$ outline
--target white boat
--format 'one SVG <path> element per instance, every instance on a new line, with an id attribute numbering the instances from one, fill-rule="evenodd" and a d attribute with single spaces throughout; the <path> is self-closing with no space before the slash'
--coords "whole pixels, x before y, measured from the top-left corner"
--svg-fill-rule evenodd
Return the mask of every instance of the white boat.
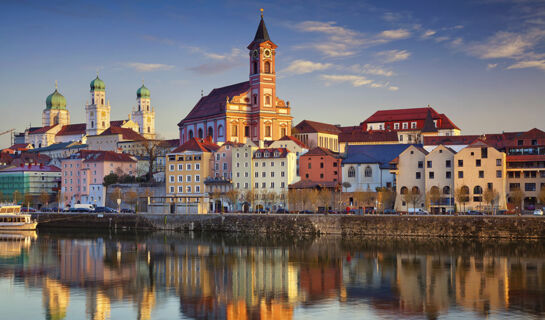
<path id="1" fill-rule="evenodd" d="M 0 205 L 0 231 L 5 230 L 35 230 L 38 223 L 34 220 L 31 219 L 31 215 L 27 214 L 21 213 L 21 205 Z"/>

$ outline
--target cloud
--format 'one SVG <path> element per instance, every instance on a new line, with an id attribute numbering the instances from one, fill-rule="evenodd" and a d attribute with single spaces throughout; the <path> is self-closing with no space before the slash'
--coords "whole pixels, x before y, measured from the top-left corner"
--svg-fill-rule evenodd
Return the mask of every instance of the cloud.
<path id="1" fill-rule="evenodd" d="M 516 69 L 533 68 L 537 68 L 543 71 L 545 71 L 545 59 L 543 60 L 521 61 L 507 67 L 507 69 Z"/>
<path id="2" fill-rule="evenodd" d="M 470 53 L 482 59 L 501 58 L 514 58 L 523 54 L 526 49 L 530 48 L 534 45 L 528 38 L 523 35 L 509 32 L 498 32 L 484 42 L 471 45 L 469 48 Z"/>
<path id="3" fill-rule="evenodd" d="M 437 32 L 433 30 L 429 29 L 425 31 L 421 36 L 421 38 L 426 39 L 435 35 Z"/>
<path id="4" fill-rule="evenodd" d="M 357 64 L 350 67 L 352 71 L 365 74 L 382 76 L 389 77 L 394 76 L 395 74 L 392 70 L 384 69 L 383 67 L 371 65 L 372 64 L 366 64 L 362 66 L 358 64 Z"/>
<path id="5" fill-rule="evenodd" d="M 492 64 L 488 64 L 487 66 L 487 70 L 490 70 L 495 68 L 499 65 L 496 63 Z"/>
<path id="6" fill-rule="evenodd" d="M 382 58 L 385 63 L 389 63 L 393 62 L 402 61 L 407 59 L 410 57 L 411 53 L 406 50 L 386 50 L 388 51 L 383 51 L 379 52 L 375 55 Z"/>
<path id="7" fill-rule="evenodd" d="M 283 72 L 294 74 L 302 74 L 311 73 L 311 72 L 324 70 L 329 68 L 333 65 L 330 63 L 324 63 L 314 62 L 306 60 L 301 60 L 299 59 L 292 62 L 288 67 L 283 70 Z"/>
<path id="8" fill-rule="evenodd" d="M 324 74 L 319 77 L 324 81 L 326 86 L 334 84 L 343 83 L 348 83 L 355 87 L 360 87 L 364 86 L 372 88 L 386 88 L 392 91 L 397 91 L 399 88 L 395 86 L 391 86 L 389 82 L 377 82 L 364 76 L 347 74 L 342 75 L 336 74 Z"/>
<path id="9" fill-rule="evenodd" d="M 219 62 L 201 64 L 193 67 L 186 68 L 195 73 L 206 75 L 210 75 L 222 73 L 233 68 L 238 67 L 242 65 L 242 63 L 238 63 L 229 61 L 223 61 Z"/>
<path id="10" fill-rule="evenodd" d="M 170 70 L 174 68 L 174 66 L 172 65 L 160 64 L 140 63 L 136 62 L 130 62 L 132 63 L 127 63 L 126 66 L 141 72 L 163 71 Z"/>
<path id="11" fill-rule="evenodd" d="M 404 39 L 410 37 L 411 34 L 409 30 L 403 29 L 397 29 L 393 30 L 386 30 L 381 32 L 377 37 L 391 40 L 395 40 Z"/>
<path id="12" fill-rule="evenodd" d="M 336 22 L 331 21 L 327 22 L 313 21 L 305 21 L 296 25 L 295 27 L 298 31 L 305 32 L 310 32 L 322 34 L 327 36 L 327 40 L 314 43 L 300 45 L 300 46 L 295 47 L 299 49 L 308 48 L 313 48 L 330 57 L 344 57 L 353 55 L 357 52 L 354 49 L 358 46 L 362 45 L 365 41 L 363 37 L 359 32 L 340 26 L 336 25 Z"/>

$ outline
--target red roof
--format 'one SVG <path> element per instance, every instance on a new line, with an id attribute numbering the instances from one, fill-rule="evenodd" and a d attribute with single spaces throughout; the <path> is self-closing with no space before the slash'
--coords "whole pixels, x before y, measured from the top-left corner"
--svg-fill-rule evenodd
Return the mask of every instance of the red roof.
<path id="1" fill-rule="evenodd" d="M 17 144 L 15 144 L 11 146 L 8 148 L 6 149 L 9 149 L 17 151 L 23 151 L 28 149 L 30 145 L 31 148 L 31 144 L 21 143 Z"/>
<path id="2" fill-rule="evenodd" d="M 121 134 L 123 139 L 125 140 L 138 141 L 146 140 L 143 136 L 133 130 L 132 129 L 112 126 L 100 134 L 100 136 Z"/>
<path id="3" fill-rule="evenodd" d="M 134 158 L 127 154 L 121 153 L 117 153 L 112 151 L 92 150 L 82 150 L 78 152 L 78 158 L 84 159 L 84 162 L 101 162 L 105 161 L 114 162 L 137 162 Z"/>
<path id="4" fill-rule="evenodd" d="M 24 165 L 26 164 L 21 165 L 8 167 L 0 170 L 0 172 L 24 172 L 28 171 L 39 172 L 59 172 L 62 170 L 61 169 L 55 166 L 50 165 L 30 164 Z"/>
<path id="5" fill-rule="evenodd" d="M 174 153 L 178 153 L 186 151 L 214 152 L 217 151 L 220 147 L 209 139 L 192 138 L 172 151 Z"/>
<path id="6" fill-rule="evenodd" d="M 310 180 L 302 180 L 288 186 L 289 189 L 304 189 L 325 188 L 335 188 L 340 186 L 340 183 L 335 181 L 322 181 L 318 182 Z"/>
<path id="7" fill-rule="evenodd" d="M 201 98 L 185 118 L 177 124 L 179 126 L 188 121 L 225 113 L 225 106 L 227 97 L 231 98 L 235 96 L 240 95 L 248 91 L 250 87 L 249 81 L 243 82 L 223 87 L 213 89 L 208 95 Z"/>
<path id="8" fill-rule="evenodd" d="M 84 123 L 77 123 L 79 124 L 74 124 L 64 125 L 61 129 L 57 134 L 57 136 L 78 135 L 85 135 L 86 131 L 86 124 Z"/>
<path id="9" fill-rule="evenodd" d="M 298 139 L 292 136 L 285 136 L 278 140 L 283 141 L 292 141 L 302 148 L 307 148 L 305 144 Z"/>
<path id="10" fill-rule="evenodd" d="M 354 127 L 355 129 L 351 132 L 347 132 L 349 130 L 342 130 L 346 132 L 344 132 L 339 135 L 339 142 L 399 142 L 397 132 L 393 131 L 362 131 L 360 127 Z"/>
<path id="11" fill-rule="evenodd" d="M 284 158 L 288 155 L 289 151 L 288 149 L 284 148 L 259 148 L 261 149 L 257 149 L 254 153 L 254 157 L 255 159 L 257 154 L 261 154 L 264 156 L 262 156 L 256 157 L 258 158 Z M 269 157 L 265 157 L 265 152 L 269 152 Z M 278 157 L 273 156 L 275 152 L 279 153 Z"/>
<path id="12" fill-rule="evenodd" d="M 339 153 L 335 153 L 328 149 L 320 147 L 315 147 L 303 155 L 301 156 L 329 156 L 337 158 L 339 157 Z"/>
<path id="13" fill-rule="evenodd" d="M 506 158 L 507 162 L 522 162 L 541 161 L 545 161 L 545 155 L 508 155 Z"/>
<path id="14" fill-rule="evenodd" d="M 41 134 L 45 133 L 54 127 L 56 126 L 54 125 L 50 126 L 46 126 L 37 128 L 33 128 L 29 129 L 29 134 Z M 35 129 L 31 131 L 30 131 L 31 129 Z"/>
<path id="15" fill-rule="evenodd" d="M 438 129 L 459 129 L 446 115 L 437 113 L 433 108 L 429 107 L 425 107 L 423 108 L 412 108 L 400 109 L 384 110 L 380 110 L 376 112 L 362 123 L 362 124 L 382 122 L 402 121 L 419 120 L 425 120 L 429 110 L 433 119 L 441 119 Z"/>
<path id="16" fill-rule="evenodd" d="M 337 126 L 325 123 L 318 122 L 307 120 L 302 120 L 295 128 L 297 133 L 318 133 L 316 132 L 324 133 L 337 134 L 341 133 L 341 131 Z"/>
<path id="17" fill-rule="evenodd" d="M 110 127 L 120 127 L 128 121 L 125 120 L 112 120 L 114 121 L 110 121 Z"/>

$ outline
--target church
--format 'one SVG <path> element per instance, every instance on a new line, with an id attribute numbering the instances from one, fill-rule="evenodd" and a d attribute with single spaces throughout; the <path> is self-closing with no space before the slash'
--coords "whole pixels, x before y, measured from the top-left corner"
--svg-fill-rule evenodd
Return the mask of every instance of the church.
<path id="1" fill-rule="evenodd" d="M 79 141 L 85 143 L 87 137 L 101 135 L 111 127 L 117 127 L 130 129 L 148 139 L 155 139 L 155 110 L 151 107 L 150 90 L 143 85 L 136 91 L 136 105 L 127 120 L 111 121 L 110 116 L 111 106 L 106 97 L 106 85 L 98 76 L 90 84 L 90 102 L 85 105 L 86 122 L 73 124 L 70 121 L 70 114 L 67 108 L 66 99 L 58 90 L 57 84 L 54 92 L 46 98 L 46 106 L 42 113 L 42 127 L 30 127 L 23 132 L 15 136 L 15 143 L 23 143 L 30 144 L 35 148 L 46 147 L 58 143 Z"/>
<path id="2" fill-rule="evenodd" d="M 248 140 L 257 141 L 269 141 L 276 140 L 291 134 L 291 127 L 292 119 L 289 102 L 284 101 L 276 96 L 276 78 L 275 61 L 277 45 L 271 40 L 262 15 L 261 20 L 254 38 L 247 48 L 249 52 L 249 81 L 242 82 L 219 88 L 213 89 L 208 95 L 201 98 L 185 118 L 178 123 L 181 144 L 194 137 L 201 138 L 210 137 L 215 143 L 236 142 L 244 143 Z"/>

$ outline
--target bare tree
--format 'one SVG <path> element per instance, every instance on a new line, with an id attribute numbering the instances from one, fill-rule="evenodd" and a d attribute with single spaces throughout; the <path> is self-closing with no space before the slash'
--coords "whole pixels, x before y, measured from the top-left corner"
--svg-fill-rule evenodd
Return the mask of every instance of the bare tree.
<path id="1" fill-rule="evenodd" d="M 332 197 L 332 193 L 330 189 L 325 188 L 319 191 L 319 199 L 320 203 L 324 208 L 324 212 L 327 213 L 329 209 L 331 203 Z"/>
<path id="2" fill-rule="evenodd" d="M 383 213 L 385 209 L 392 209 L 395 199 L 395 193 L 391 190 L 387 188 L 380 188 L 377 192 L 377 200 L 381 210 Z"/>
<path id="3" fill-rule="evenodd" d="M 130 205 L 131 205 L 131 208 L 136 211 L 136 209 L 134 205 L 136 204 L 138 198 L 138 194 L 137 192 L 133 190 L 128 190 L 130 191 L 125 192 L 124 197 L 125 201 Z"/>
<path id="4" fill-rule="evenodd" d="M 276 202 L 278 198 L 278 194 L 274 191 L 270 190 L 272 191 L 267 192 L 264 196 L 265 199 L 264 199 L 268 207 L 269 213 L 272 209 L 272 207 Z"/>
<path id="5" fill-rule="evenodd" d="M 221 212 L 222 211 L 221 206 L 222 208 L 221 201 L 221 192 L 217 190 L 219 189 L 214 188 L 214 191 L 210 192 L 209 191 L 209 196 L 212 201 L 213 202 L 215 211 L 218 211 L 218 209 L 216 206 L 216 205 L 219 200 L 220 204 L 220 207 L 219 212 Z"/>
<path id="6" fill-rule="evenodd" d="M 305 195 L 306 201 L 307 199 L 307 204 L 310 204 L 311 211 L 315 212 L 317 208 L 317 206 L 320 200 L 319 197 L 318 191 L 314 189 L 306 189 Z"/>
<path id="7" fill-rule="evenodd" d="M 454 195 L 455 197 L 455 201 L 463 206 L 463 210 L 461 211 L 465 212 L 465 206 L 469 201 L 469 191 L 467 187 L 462 187 L 464 186 L 457 188 L 456 187 Z"/>
<path id="8" fill-rule="evenodd" d="M 46 191 L 42 191 L 39 196 L 39 198 L 41 205 L 47 207 L 49 203 L 50 196 Z"/>
<path id="9" fill-rule="evenodd" d="M 415 190 L 411 190 L 404 194 L 404 200 L 405 200 L 407 204 L 412 204 L 413 208 L 413 210 L 415 210 L 417 205 L 421 200 L 422 199 L 422 195 L 419 191 Z"/>
<path id="10" fill-rule="evenodd" d="M 435 187 L 430 188 L 427 195 L 427 201 L 429 205 L 430 211 L 432 211 L 433 206 L 434 206 L 438 205 L 441 199 L 441 193 L 439 189 L 440 188 L 433 186 Z"/>
<path id="11" fill-rule="evenodd" d="M 509 194 L 510 202 L 515 205 L 515 207 L 516 213 L 520 213 L 522 200 L 524 199 L 525 195 L 523 191 L 519 188 L 512 190 Z"/>
<path id="12" fill-rule="evenodd" d="M 240 192 L 239 191 L 235 189 L 231 189 L 226 193 L 226 197 L 232 207 L 232 210 L 235 211 L 238 200 L 240 196 Z"/>
<path id="13" fill-rule="evenodd" d="M 33 197 L 32 196 L 30 193 L 25 193 L 24 196 L 24 201 L 22 202 L 26 203 L 27 207 L 31 207 L 29 206 L 31 205 L 33 201 Z"/>
<path id="14" fill-rule="evenodd" d="M 484 191 L 483 196 L 483 200 L 490 206 L 490 210 L 491 214 L 494 210 L 493 209 L 494 204 L 498 201 L 499 195 L 498 190 L 486 188 L 488 189 Z"/>
<path id="15" fill-rule="evenodd" d="M 119 206 L 121 205 L 117 204 L 117 202 L 118 199 L 122 199 L 122 192 L 121 188 L 117 187 L 110 193 L 109 198 L 111 202 L 116 204 L 118 207 L 118 209 L 120 209 Z"/>
<path id="16" fill-rule="evenodd" d="M 244 200 L 249 203 L 250 207 L 250 210 L 253 211 L 253 206 L 256 193 L 255 193 L 254 189 L 250 189 L 246 191 L 245 191 L 243 195 Z"/>
<path id="17" fill-rule="evenodd" d="M 539 202 L 543 205 L 545 205 L 545 187 L 542 187 L 540 190 L 539 194 L 538 195 Z"/>
<path id="18" fill-rule="evenodd" d="M 14 203 L 17 204 L 20 199 L 21 198 L 20 193 L 18 190 L 14 190 L 14 192 L 12 194 L 12 198 Z"/>
<path id="19" fill-rule="evenodd" d="M 152 181 L 153 177 L 154 168 L 156 160 L 161 156 L 164 156 L 168 150 L 168 143 L 164 140 L 155 139 L 157 140 L 150 140 L 149 139 L 142 141 L 142 147 L 145 155 L 148 159 L 148 171 L 146 175 L 146 179 L 148 182 Z"/>
<path id="20" fill-rule="evenodd" d="M 297 211 L 298 209 L 297 207 L 299 203 L 299 190 L 297 189 L 289 189 L 288 192 L 288 206 L 290 211 Z"/>

